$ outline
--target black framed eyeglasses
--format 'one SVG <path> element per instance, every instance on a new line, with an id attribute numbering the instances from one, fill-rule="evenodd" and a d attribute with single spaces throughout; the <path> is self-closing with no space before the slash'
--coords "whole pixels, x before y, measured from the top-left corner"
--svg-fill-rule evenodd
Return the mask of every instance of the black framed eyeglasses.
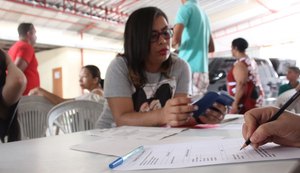
<path id="1" fill-rule="evenodd" d="M 173 28 L 169 28 L 161 32 L 156 31 L 152 31 L 151 40 L 152 44 L 154 42 L 157 42 L 159 39 L 161 35 L 164 39 L 170 39 L 173 35 Z"/>

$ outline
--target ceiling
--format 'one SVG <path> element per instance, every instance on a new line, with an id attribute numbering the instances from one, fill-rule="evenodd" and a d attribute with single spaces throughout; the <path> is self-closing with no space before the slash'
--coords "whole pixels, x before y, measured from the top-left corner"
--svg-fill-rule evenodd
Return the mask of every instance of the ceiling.
<path id="1" fill-rule="evenodd" d="M 180 0 L 4 0 L 0 2 L 0 20 L 19 23 L 24 22 L 32 22 L 35 26 L 39 26 L 53 29 L 93 35 L 99 37 L 106 37 L 121 41 L 123 36 L 124 25 L 130 13 L 141 7 L 152 6 L 156 6 L 162 9 L 168 16 L 171 24 L 173 24 L 176 13 L 180 5 Z M 228 33 L 232 29 L 242 25 L 249 24 L 249 22 L 261 19 L 266 16 L 276 15 L 280 11 L 300 4 L 299 0 L 287 0 L 283 1 L 279 0 L 199 0 L 200 6 L 204 9 L 211 19 L 211 24 L 214 37 L 220 37 L 224 32 Z M 36 47 L 37 51 L 48 50 L 58 46 L 37 43 Z M 0 40 L 0 45 L 7 49 L 13 41 Z"/>
<path id="2" fill-rule="evenodd" d="M 35 52 L 37 52 L 49 50 L 58 48 L 61 46 L 57 46 L 45 44 L 36 44 L 35 47 Z M 8 51 L 8 50 L 15 41 L 5 40 L 0 39 L 0 48 L 4 49 L 4 50 Z"/>

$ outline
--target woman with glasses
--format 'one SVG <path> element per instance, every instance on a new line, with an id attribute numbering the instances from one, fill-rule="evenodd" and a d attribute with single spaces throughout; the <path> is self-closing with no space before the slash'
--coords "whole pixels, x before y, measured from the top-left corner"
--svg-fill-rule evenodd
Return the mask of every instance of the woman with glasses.
<path id="1" fill-rule="evenodd" d="M 105 81 L 105 86 L 104 97 L 106 97 L 108 104 L 104 105 L 104 110 L 97 123 L 99 128 L 108 128 L 114 126 L 113 121 L 118 126 L 126 125 L 143 126 L 171 126 L 194 125 L 196 124 L 191 112 L 197 110 L 197 107 L 191 105 L 191 99 L 187 97 L 190 93 L 191 81 L 191 74 L 188 64 L 174 55 L 170 53 L 171 44 L 172 30 L 168 24 L 168 20 L 164 12 L 155 7 L 146 7 L 134 11 L 129 17 L 125 27 L 124 38 L 124 53 L 118 55 L 111 63 L 107 70 Z M 219 123 L 224 117 L 225 107 L 219 104 L 215 104 L 216 111 L 208 109 L 205 115 L 200 117 L 199 121 L 203 123 Z"/>

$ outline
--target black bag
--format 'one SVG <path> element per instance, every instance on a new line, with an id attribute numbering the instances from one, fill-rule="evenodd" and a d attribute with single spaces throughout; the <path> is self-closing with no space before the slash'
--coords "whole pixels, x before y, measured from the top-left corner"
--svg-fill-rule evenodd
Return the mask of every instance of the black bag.
<path id="1" fill-rule="evenodd" d="M 251 98 L 256 100 L 257 99 L 259 98 L 260 92 L 260 87 L 258 86 L 254 86 L 252 91 L 251 94 Z"/>

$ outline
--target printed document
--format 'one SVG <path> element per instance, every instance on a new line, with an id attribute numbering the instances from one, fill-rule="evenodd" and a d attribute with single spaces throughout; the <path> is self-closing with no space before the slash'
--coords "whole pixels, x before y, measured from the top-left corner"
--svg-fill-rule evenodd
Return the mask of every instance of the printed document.
<path id="1" fill-rule="evenodd" d="M 153 169 L 179 168 L 209 165 L 224 164 L 228 164 L 246 162 L 278 160 L 291 159 L 300 158 L 300 148 L 284 147 L 271 143 L 270 143 L 263 146 L 258 149 L 254 149 L 250 146 L 240 151 L 241 146 L 245 141 L 241 138 L 236 139 L 226 139 L 209 141 L 195 142 L 171 144 L 149 145 L 144 146 L 144 152 L 138 155 L 132 157 L 114 170 L 130 170 Z"/>
<path id="2" fill-rule="evenodd" d="M 136 139 L 155 140 L 159 140 L 176 134 L 181 132 L 185 130 L 187 130 L 187 128 L 172 128 L 164 127 L 166 128 L 158 127 L 149 127 L 129 126 L 121 126 L 121 127 L 106 129 L 100 129 L 92 130 L 89 132 L 91 136 L 92 135 L 101 137 L 112 138 L 125 138 Z"/>
<path id="3" fill-rule="evenodd" d="M 124 143 L 124 139 L 116 138 L 100 138 L 94 141 L 90 141 L 75 145 L 71 146 L 70 148 L 74 150 L 87 152 L 116 156 L 121 156 L 125 155 L 129 151 L 133 150 L 138 147 L 142 145 L 152 145 L 170 143 L 174 143 L 182 141 L 195 141 L 199 142 L 200 141 L 215 140 L 222 139 L 222 137 L 218 136 L 203 137 L 195 136 L 176 136 L 176 135 L 157 141 L 153 140 L 135 139 L 131 138 L 126 140 Z"/>
<path id="4" fill-rule="evenodd" d="M 183 128 L 167 128 L 149 127 L 127 126 L 120 127 L 108 129 L 98 129 L 89 131 L 88 134 L 98 137 L 98 139 L 94 141 L 90 141 L 75 145 L 69 147 L 74 150 L 89 152 L 117 156 L 121 156 L 125 154 L 129 151 L 139 146 L 144 145 L 156 144 L 163 139 L 169 139 L 175 135 L 183 131 L 189 129 Z M 199 140 L 202 138 L 198 137 L 196 138 Z M 191 138 L 185 139 L 187 140 Z"/>

